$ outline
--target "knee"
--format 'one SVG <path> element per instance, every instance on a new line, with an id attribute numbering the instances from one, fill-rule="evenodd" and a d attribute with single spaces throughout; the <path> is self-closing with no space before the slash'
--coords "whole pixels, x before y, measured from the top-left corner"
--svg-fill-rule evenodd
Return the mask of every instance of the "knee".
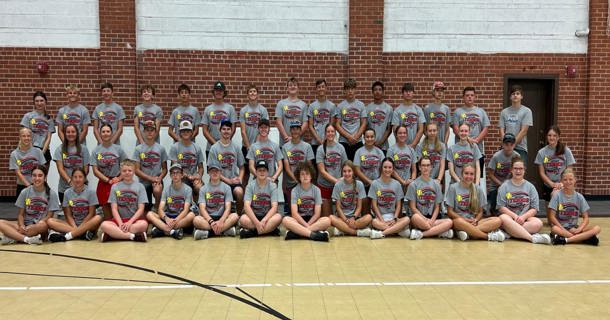
<path id="1" fill-rule="evenodd" d="M 542 228 L 543 224 L 543 222 L 539 219 L 535 217 L 534 217 L 530 219 L 532 226 L 539 230 L 540 229 Z"/>
<path id="2" fill-rule="evenodd" d="M 600 227 L 596 225 L 596 227 L 595 225 L 592 229 L 594 230 L 595 235 L 596 235 L 600 233 L 601 233 L 601 229 Z"/>

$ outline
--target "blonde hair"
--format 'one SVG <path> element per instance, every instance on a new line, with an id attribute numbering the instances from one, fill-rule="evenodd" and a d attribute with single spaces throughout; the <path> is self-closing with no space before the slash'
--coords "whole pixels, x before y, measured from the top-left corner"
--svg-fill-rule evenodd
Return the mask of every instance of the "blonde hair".
<path id="1" fill-rule="evenodd" d="M 80 93 L 80 89 L 78 85 L 72 84 L 68 84 L 65 86 L 65 90 L 66 92 L 71 91 L 77 91 L 75 92 Z"/>
<path id="2" fill-rule="evenodd" d="M 136 165 L 135 161 L 128 159 L 124 159 L 126 160 L 121 161 L 120 166 L 120 168 L 122 168 L 126 166 L 134 168 L 136 167 Z"/>
<path id="3" fill-rule="evenodd" d="M 358 199 L 357 182 L 355 177 L 353 176 L 352 177 L 352 184 L 354 195 L 353 200 L 352 198 L 352 203 L 357 203 Z M 348 167 L 349 167 L 352 169 L 353 175 L 355 175 L 356 169 L 355 171 L 355 166 L 351 160 L 348 160 L 344 161 L 341 168 Z"/>
<path id="4" fill-rule="evenodd" d="M 469 209 L 475 216 L 481 207 L 479 201 L 479 197 L 477 187 L 475 183 L 471 183 L 469 187 L 469 198 L 470 200 Z M 470 161 L 470 163 L 465 164 L 462 169 L 462 176 L 464 175 L 465 169 L 469 167 L 473 169 L 476 175 L 476 168 L 474 163 Z"/>
<path id="5" fill-rule="evenodd" d="M 438 129 L 439 127 L 437 122 L 431 122 L 426 125 L 426 129 L 425 131 L 427 134 L 427 130 L 431 124 L 437 127 L 437 135 L 434 140 L 435 141 L 431 141 L 434 143 L 434 151 L 439 154 L 442 150 L 442 146 L 438 136 Z M 426 133 L 423 142 L 423 149 L 427 149 L 430 144 L 431 143 L 430 138 Z"/>
<path id="6" fill-rule="evenodd" d="M 19 147 L 25 147 L 27 146 L 23 145 L 21 138 L 21 135 L 25 132 L 29 132 L 31 137 L 32 133 L 32 131 L 31 129 L 26 127 L 22 127 L 19 131 L 19 144 L 18 142 Z M 32 146 L 33 145 L 31 141 L 30 146 Z"/>

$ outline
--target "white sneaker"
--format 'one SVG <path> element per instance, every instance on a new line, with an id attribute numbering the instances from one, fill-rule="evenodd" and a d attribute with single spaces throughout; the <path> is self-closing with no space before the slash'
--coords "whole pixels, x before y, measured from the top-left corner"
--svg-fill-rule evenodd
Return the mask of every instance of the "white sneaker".
<path id="1" fill-rule="evenodd" d="M 373 239 L 380 239 L 385 237 L 382 231 L 377 230 L 373 229 L 372 229 L 370 234 L 370 238 Z"/>
<path id="2" fill-rule="evenodd" d="M 467 233 L 464 231 L 458 231 L 457 234 L 458 238 L 462 241 L 466 241 L 469 238 Z"/>
<path id="3" fill-rule="evenodd" d="M 504 235 L 501 231 L 497 230 L 488 233 L 488 241 L 491 241 L 502 242 L 505 240 L 505 236 Z"/>
<path id="4" fill-rule="evenodd" d="M 357 232 L 357 236 L 360 237 L 370 237 L 371 235 L 371 229 L 369 228 L 365 228 L 363 229 L 358 229 Z"/>
<path id="5" fill-rule="evenodd" d="M 446 231 L 440 234 L 439 233 L 439 238 L 441 238 L 452 239 L 454 235 L 454 231 L 451 229 L 450 229 Z"/>
<path id="6" fill-rule="evenodd" d="M 0 238 L 0 244 L 3 245 L 9 245 L 16 244 L 17 242 L 17 241 L 4 235 L 1 235 Z"/>
<path id="7" fill-rule="evenodd" d="M 532 235 L 532 243 L 537 244 L 551 244 L 551 239 L 549 235 L 547 234 L 541 234 L 537 233 Z"/>
<path id="8" fill-rule="evenodd" d="M 193 233 L 194 240 L 198 240 L 207 239 L 208 237 L 209 231 L 206 230 L 196 229 L 195 230 Z"/>
<path id="9" fill-rule="evenodd" d="M 409 238 L 411 233 L 411 229 L 410 231 L 409 227 L 406 227 L 406 228 L 399 232 L 398 233 L 399 236 Z"/>
<path id="10" fill-rule="evenodd" d="M 31 245 L 39 245 L 43 243 L 42 239 L 40 234 L 33 237 L 29 237 L 29 241 L 27 243 Z"/>
<path id="11" fill-rule="evenodd" d="M 511 237 L 507 232 L 503 230 L 499 230 L 499 232 L 500 232 L 504 235 L 505 239 L 506 240 L 511 238 Z"/>
<path id="12" fill-rule="evenodd" d="M 338 236 L 342 236 L 345 234 L 342 231 L 335 227 L 332 229 L 334 229 L 333 232 L 333 236 L 338 237 Z"/>
<path id="13" fill-rule="evenodd" d="M 236 235 L 236 229 L 234 226 L 224 231 L 223 234 L 225 236 L 235 237 Z"/>
<path id="14" fill-rule="evenodd" d="M 412 229 L 410 233 L 410 239 L 413 240 L 419 240 L 423 238 L 423 232 L 421 230 L 417 229 Z"/>

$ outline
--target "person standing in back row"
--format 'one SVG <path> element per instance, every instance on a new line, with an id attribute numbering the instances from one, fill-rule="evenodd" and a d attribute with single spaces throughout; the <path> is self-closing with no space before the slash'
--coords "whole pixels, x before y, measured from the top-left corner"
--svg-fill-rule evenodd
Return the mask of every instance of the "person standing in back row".
<path id="1" fill-rule="evenodd" d="M 242 140 L 242 146 L 241 150 L 244 158 L 245 159 L 250 148 L 257 140 L 258 134 L 258 125 L 261 119 L 269 120 L 269 115 L 267 110 L 263 105 L 258 102 L 258 87 L 251 83 L 247 88 L 247 92 L 248 104 L 247 104 L 241 108 L 239 117 Z M 246 165 L 242 182 L 242 186 L 246 186 L 248 182 L 250 174 L 249 165 Z"/>
<path id="2" fill-rule="evenodd" d="M 414 93 L 415 91 L 414 86 L 410 83 L 405 83 L 402 87 L 401 91 L 402 93 L 403 101 L 393 112 L 392 121 L 392 130 L 395 136 L 397 129 L 401 126 L 405 127 L 407 130 L 406 144 L 414 150 L 419 142 L 423 134 L 423 128 L 426 121 L 425 117 L 421 108 L 413 102 Z"/>
<path id="3" fill-rule="evenodd" d="M 276 125 L 278 129 L 280 137 L 279 142 L 279 146 L 280 148 L 291 139 L 290 135 L 288 131 L 292 123 L 296 122 L 300 122 L 303 136 L 304 136 L 304 141 L 309 143 L 309 139 L 305 139 L 308 135 L 309 128 L 307 118 L 307 105 L 305 102 L 298 98 L 298 92 L 299 88 L 297 78 L 291 77 L 287 82 L 287 87 L 288 97 L 278 102 L 275 110 L 276 120 Z M 270 175 L 272 170 L 273 171 L 270 167 Z"/>
<path id="4" fill-rule="evenodd" d="M 423 112 L 426 119 L 427 124 L 434 122 L 438 124 L 438 138 L 445 144 L 447 144 L 450 133 L 449 131 L 453 120 L 451 116 L 451 112 L 448 106 L 443 103 L 444 93 L 446 88 L 443 82 L 439 81 L 435 81 L 433 84 L 432 89 L 433 102 L 426 105 Z"/>
<path id="5" fill-rule="evenodd" d="M 363 146 L 362 137 L 365 129 L 366 129 L 367 117 L 365 106 L 361 101 L 355 98 L 355 93 L 357 86 L 357 82 L 353 79 L 350 78 L 344 82 L 344 93 L 345 99 L 337 107 L 337 123 L 336 127 L 339 134 L 340 134 L 339 141 L 345 148 L 348 159 L 354 159 L 355 153 L 357 150 Z"/>
<path id="6" fill-rule="evenodd" d="M 484 138 L 487 136 L 490 123 L 488 116 L 485 110 L 475 105 L 476 95 L 476 89 L 473 87 L 465 87 L 463 90 L 463 98 L 464 106 L 457 108 L 454 113 L 453 125 L 453 129 L 456 139 L 456 144 L 459 140 L 459 129 L 462 124 L 466 124 L 470 127 L 468 143 L 476 143 L 481 154 L 479 161 L 479 168 L 484 168 L 485 151 L 484 150 Z M 480 173 L 483 177 L 483 172 L 481 169 Z"/>
<path id="7" fill-rule="evenodd" d="M 371 88 L 373 96 L 373 101 L 366 106 L 366 111 L 368 124 L 368 128 L 374 129 L 376 139 L 375 142 L 375 146 L 381 149 L 385 155 L 389 146 L 388 142 L 388 138 L 391 132 L 391 122 L 393 114 L 393 108 L 385 102 L 385 89 L 384 85 L 380 80 L 373 83 Z"/>
<path id="8" fill-rule="evenodd" d="M 308 121 L 309 129 L 313 138 L 311 141 L 312 151 L 316 154 L 318 147 L 324 143 L 325 139 L 325 127 L 330 124 L 334 126 L 336 115 L 336 108 L 334 104 L 327 99 L 327 87 L 326 80 L 321 79 L 316 81 L 316 100 L 308 106 Z"/>
<path id="9" fill-rule="evenodd" d="M 96 106 L 92 114 L 94 135 L 99 145 L 102 143 L 100 128 L 105 123 L 111 125 L 113 132 L 111 139 L 112 143 L 115 144 L 120 145 L 120 138 L 123 132 L 124 119 L 126 118 L 123 107 L 113 101 L 113 85 L 108 82 L 101 84 L 101 94 L 103 102 Z"/>
<path id="10" fill-rule="evenodd" d="M 231 139 L 235 132 L 235 128 L 238 121 L 237 115 L 233 106 L 225 102 L 227 92 L 225 84 L 218 80 L 214 85 L 212 91 L 214 102 L 205 108 L 203 113 L 201 122 L 203 135 L 207 141 L 205 154 L 207 158 L 212 145 L 221 139 L 220 126 L 221 122 L 228 121 L 231 123 Z"/>
<path id="11" fill-rule="evenodd" d="M 523 98 L 523 90 L 521 86 L 516 85 L 511 88 L 510 95 L 511 105 L 501 111 L 499 120 L 500 136 L 504 137 L 505 133 L 512 133 L 515 137 L 515 147 L 514 149 L 527 166 L 528 162 L 527 141 L 527 134 L 529 127 L 533 126 L 533 120 L 532 111 L 527 107 L 522 105 L 521 102 Z"/>

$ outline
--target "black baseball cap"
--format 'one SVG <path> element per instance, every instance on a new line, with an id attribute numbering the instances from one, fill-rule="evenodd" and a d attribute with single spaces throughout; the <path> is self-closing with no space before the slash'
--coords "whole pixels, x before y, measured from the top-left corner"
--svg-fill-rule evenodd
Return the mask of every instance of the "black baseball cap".
<path id="1" fill-rule="evenodd" d="M 226 91 L 226 87 L 224 83 L 220 81 L 217 81 L 214 85 L 213 90 L 224 91 Z"/>
<path id="2" fill-rule="evenodd" d="M 268 167 L 267 162 L 264 160 L 260 160 L 255 163 L 255 169 L 262 168 L 266 168 L 264 169 L 269 170 Z"/>
<path id="3" fill-rule="evenodd" d="M 516 140 L 515 136 L 511 133 L 505 133 L 505 134 L 502 141 L 504 142 L 502 143 L 515 143 L 516 141 Z"/>

